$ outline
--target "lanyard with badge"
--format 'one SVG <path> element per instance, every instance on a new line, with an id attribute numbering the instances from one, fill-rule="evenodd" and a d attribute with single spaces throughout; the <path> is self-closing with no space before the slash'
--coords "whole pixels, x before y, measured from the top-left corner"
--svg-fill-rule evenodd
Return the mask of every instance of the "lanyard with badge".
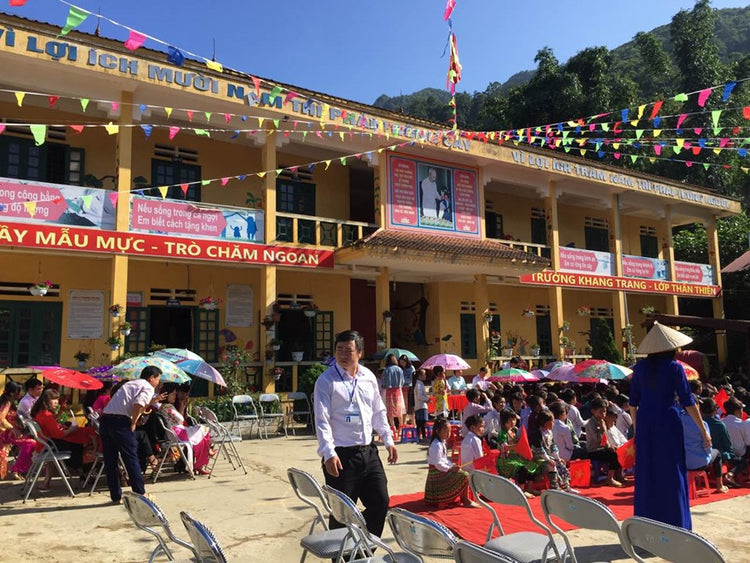
<path id="1" fill-rule="evenodd" d="M 350 391 L 347 380 L 343 376 L 337 364 L 334 366 L 339 377 L 346 388 L 349 395 L 349 404 L 346 410 L 344 419 L 347 424 L 357 425 L 361 425 L 361 414 L 355 399 L 355 394 L 358 382 L 358 378 L 355 377 Z"/>

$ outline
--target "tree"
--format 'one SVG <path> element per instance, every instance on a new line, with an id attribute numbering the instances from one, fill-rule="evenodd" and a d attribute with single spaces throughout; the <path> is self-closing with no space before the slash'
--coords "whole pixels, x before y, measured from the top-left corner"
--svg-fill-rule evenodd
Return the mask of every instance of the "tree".
<path id="1" fill-rule="evenodd" d="M 614 337 L 607 322 L 604 319 L 594 318 L 591 324 L 591 333 L 590 342 L 592 349 L 592 357 L 596 359 L 603 359 L 616 364 L 622 364 L 622 355 L 618 347 L 615 342 Z"/>

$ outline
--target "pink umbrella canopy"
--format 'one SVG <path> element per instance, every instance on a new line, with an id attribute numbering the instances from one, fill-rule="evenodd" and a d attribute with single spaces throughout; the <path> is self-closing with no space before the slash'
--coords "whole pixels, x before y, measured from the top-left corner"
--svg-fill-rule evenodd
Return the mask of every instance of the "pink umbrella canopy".
<path id="1" fill-rule="evenodd" d="M 494 372 L 488 380 L 492 382 L 501 382 L 505 381 L 514 382 L 534 382 L 539 381 L 539 378 L 528 371 L 515 368 L 510 368 Z"/>
<path id="2" fill-rule="evenodd" d="M 575 367 L 575 372 L 580 377 L 613 380 L 623 379 L 627 376 L 632 374 L 632 369 L 603 360 L 587 360 L 579 363 Z"/>
<path id="3" fill-rule="evenodd" d="M 548 376 L 549 379 L 562 382 L 579 383 L 599 383 L 600 379 L 582 377 L 575 373 L 575 366 L 567 362 L 563 362 L 564 365 L 561 365 L 551 371 Z"/>
<path id="4" fill-rule="evenodd" d="M 470 369 L 470 365 L 468 363 L 458 356 L 453 354 L 438 354 L 430 357 L 422 363 L 420 367 L 426 369 L 441 365 L 445 370 L 461 370 Z"/>
<path id="5" fill-rule="evenodd" d="M 73 370 L 56 366 L 29 366 L 42 371 L 42 376 L 47 379 L 64 387 L 87 390 L 93 390 L 103 388 L 103 383 L 90 375 Z"/>

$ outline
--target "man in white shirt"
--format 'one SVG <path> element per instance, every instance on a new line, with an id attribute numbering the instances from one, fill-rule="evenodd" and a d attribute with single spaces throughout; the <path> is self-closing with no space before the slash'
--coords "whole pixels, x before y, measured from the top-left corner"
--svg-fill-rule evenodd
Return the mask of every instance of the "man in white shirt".
<path id="1" fill-rule="evenodd" d="M 447 381 L 447 386 L 451 393 L 452 394 L 458 394 L 466 389 L 466 382 L 462 375 L 460 370 L 454 370 L 453 374 Z"/>
<path id="2" fill-rule="evenodd" d="M 147 366 L 141 373 L 140 379 L 128 381 L 120 387 L 103 410 L 100 420 L 100 432 L 108 485 L 112 502 L 117 504 L 121 502 L 122 491 L 118 466 L 118 455 L 121 456 L 133 491 L 140 494 L 145 494 L 145 487 L 137 453 L 135 430 L 139 418 L 149 407 L 156 408 L 159 400 L 167 398 L 165 392 L 154 398 L 154 391 L 159 383 L 162 373 L 160 369 L 154 366 Z"/>
<path id="3" fill-rule="evenodd" d="M 421 183 L 422 201 L 422 216 L 439 218 L 440 203 L 442 199 L 437 187 L 436 178 L 436 170 L 433 168 L 429 168 L 427 177 L 423 179 Z"/>
<path id="4" fill-rule="evenodd" d="M 30 412 L 32 407 L 43 391 L 43 383 L 35 377 L 31 377 L 23 384 L 26 390 L 26 394 L 19 402 L 17 409 L 18 414 L 22 415 L 25 419 L 31 419 Z"/>
<path id="5" fill-rule="evenodd" d="M 362 337 L 358 332 L 350 330 L 337 334 L 334 351 L 335 361 L 316 381 L 314 392 L 315 425 L 318 443 L 318 453 L 323 460 L 324 474 L 326 484 L 348 495 L 355 503 L 360 499 L 365 507 L 364 515 L 368 530 L 379 537 L 382 533 L 389 504 L 386 475 L 377 448 L 372 441 L 373 428 L 382 440 L 388 453 L 388 463 L 397 463 L 398 455 L 380 394 L 377 380 L 372 372 L 358 363 L 363 353 L 364 345 Z M 335 528 L 343 526 L 331 517 L 330 526 Z"/>
<path id="6" fill-rule="evenodd" d="M 742 403 L 735 398 L 731 398 L 724 403 L 723 408 L 727 414 L 723 421 L 725 425 L 731 441 L 733 451 L 736 456 L 741 458 L 745 456 L 748 446 L 750 446 L 750 420 L 742 421 Z"/>
<path id="7" fill-rule="evenodd" d="M 484 366 L 480 368 L 479 372 L 472 380 L 472 386 L 486 392 L 488 388 L 492 384 L 488 381 L 489 375 L 488 369 Z"/>

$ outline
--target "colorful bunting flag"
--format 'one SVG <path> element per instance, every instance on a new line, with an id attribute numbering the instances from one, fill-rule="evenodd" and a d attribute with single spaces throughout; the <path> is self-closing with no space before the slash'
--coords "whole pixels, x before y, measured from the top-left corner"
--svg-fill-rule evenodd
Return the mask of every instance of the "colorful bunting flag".
<path id="1" fill-rule="evenodd" d="M 91 195 L 85 195 L 80 199 L 82 199 L 83 207 L 84 210 L 89 210 L 91 207 L 93 200 L 93 196 Z"/>
<path id="2" fill-rule="evenodd" d="M 36 147 L 43 145 L 46 139 L 47 129 L 47 125 L 40 125 L 31 125 L 30 129 L 34 139 Z"/>
<path id="3" fill-rule="evenodd" d="M 152 132 L 153 127 L 150 125 L 141 125 L 141 127 L 144 132 L 146 136 L 146 138 L 149 138 Z"/>
<path id="4" fill-rule="evenodd" d="M 443 16 L 444 21 L 447 21 L 451 16 L 454 9 L 456 5 L 456 0 L 447 0 Z"/>
<path id="5" fill-rule="evenodd" d="M 53 108 L 59 99 L 60 98 L 59 96 L 51 95 L 49 97 L 48 95 L 49 107 L 52 108 Z"/>
<path id="6" fill-rule="evenodd" d="M 77 134 L 81 134 L 84 129 L 84 126 L 82 125 L 72 125 L 68 126 Z"/>
<path id="7" fill-rule="evenodd" d="M 727 83 L 726 83 L 723 91 L 722 100 L 724 102 L 726 102 L 731 94 L 737 83 L 736 81 L 731 81 Z"/>
<path id="8" fill-rule="evenodd" d="M 113 207 L 116 207 L 119 194 L 117 193 L 119 192 L 109 192 L 108 195 L 110 201 Z"/>
<path id="9" fill-rule="evenodd" d="M 174 47 L 168 45 L 168 52 L 167 61 L 177 66 L 183 66 L 185 58 L 181 51 Z"/>
<path id="10" fill-rule="evenodd" d="M 36 201 L 28 201 L 23 203 L 26 210 L 32 218 L 34 217 L 36 209 L 37 203 Z"/>
<path id="11" fill-rule="evenodd" d="M 221 73 L 223 72 L 223 66 L 219 63 L 215 61 L 207 60 L 206 59 L 205 63 L 208 68 L 214 71 Z"/>
<path id="12" fill-rule="evenodd" d="M 697 102 L 699 107 L 704 107 L 707 100 L 711 94 L 712 90 L 712 88 L 707 88 L 702 90 L 701 90 L 698 95 L 698 100 Z"/>
<path id="13" fill-rule="evenodd" d="M 129 32 L 129 38 L 124 42 L 124 46 L 129 50 L 134 51 L 143 45 L 146 39 L 145 35 L 131 29 Z"/>
<path id="14" fill-rule="evenodd" d="M 162 186 L 158 187 L 159 192 L 161 193 L 162 199 L 166 199 L 166 196 L 168 191 L 168 187 L 166 186 Z"/>
<path id="15" fill-rule="evenodd" d="M 108 124 L 104 126 L 106 131 L 110 135 L 114 135 L 119 133 L 119 126 L 114 124 L 110 121 Z"/>
<path id="16" fill-rule="evenodd" d="M 90 100 L 86 98 L 81 98 L 80 101 L 81 106 L 84 113 L 86 112 L 88 104 L 89 104 Z"/>
<path id="17" fill-rule="evenodd" d="M 67 18 L 65 26 L 60 32 L 60 36 L 66 36 L 71 31 L 83 23 L 88 16 L 90 12 L 84 10 L 75 6 L 71 6 Z"/>
<path id="18" fill-rule="evenodd" d="M 10 6 L 13 7 L 19 7 L 24 6 L 27 2 L 29 0 L 10 0 Z"/>
<path id="19" fill-rule="evenodd" d="M 173 140 L 180 130 L 180 127 L 174 126 L 170 126 L 169 129 L 169 140 Z"/>

